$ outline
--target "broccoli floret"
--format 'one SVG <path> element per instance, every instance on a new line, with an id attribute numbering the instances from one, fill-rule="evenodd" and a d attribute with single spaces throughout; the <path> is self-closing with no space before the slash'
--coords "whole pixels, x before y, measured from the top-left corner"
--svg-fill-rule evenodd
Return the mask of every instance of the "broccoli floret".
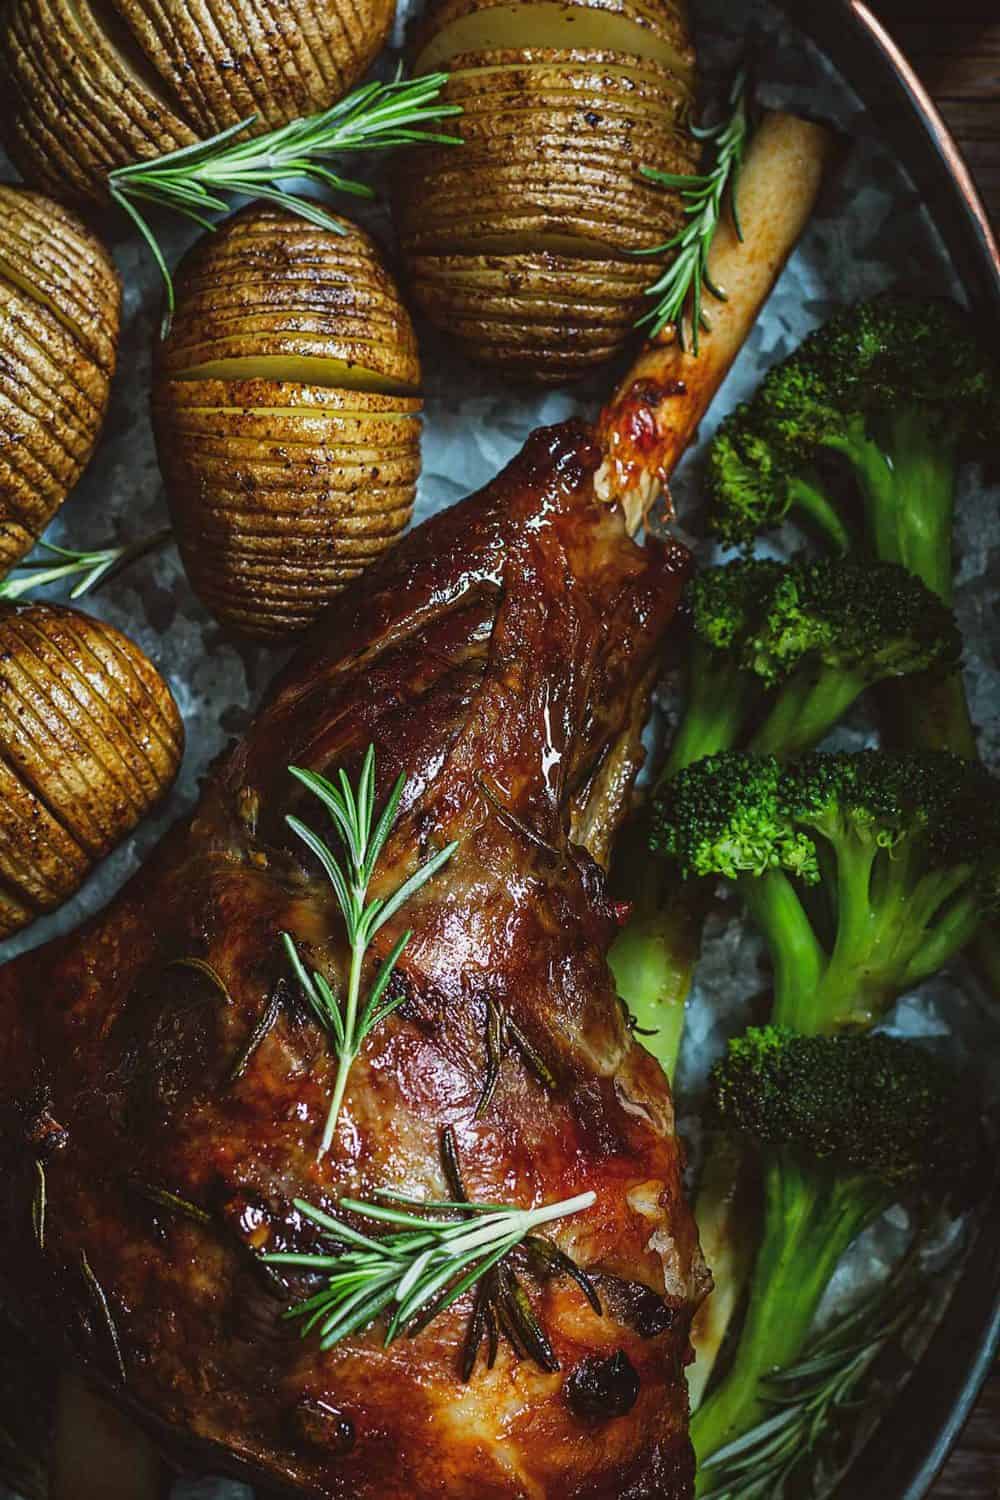
<path id="1" fill-rule="evenodd" d="M 740 745 L 785 756 L 817 744 L 867 686 L 902 673 L 946 669 L 958 660 L 960 639 L 950 608 L 899 565 L 832 559 L 792 564 L 753 560 L 703 570 L 688 586 L 685 600 L 692 633 L 686 706 L 660 784 L 705 755 Z M 622 999 L 667 1073 L 673 1070 L 682 1032 L 684 1003 L 699 949 L 703 901 L 678 891 L 674 880 L 633 856 L 626 856 L 630 877 L 626 892 L 634 901 L 631 919 L 611 950 L 610 959 Z"/>
<path id="2" fill-rule="evenodd" d="M 965 451 L 995 434 L 1000 406 L 1000 384 L 995 359 L 979 344 L 968 316 L 951 302 L 883 296 L 840 312 L 769 373 L 754 397 L 724 421 L 708 455 L 713 530 L 728 543 L 744 544 L 796 511 L 839 552 L 856 546 L 883 560 L 901 563 L 947 600 L 952 596 L 951 525 L 957 462 Z M 849 468 L 862 502 L 859 516 L 839 500 L 826 479 L 824 462 L 832 455 Z"/>
<path id="3" fill-rule="evenodd" d="M 743 745 L 781 755 L 792 755 L 817 744 L 868 686 L 891 677 L 956 666 L 962 642 L 950 608 L 900 565 L 829 559 L 792 565 L 754 559 L 704 570 L 687 586 L 686 597 L 693 638 L 689 659 L 686 707 L 664 771 L 665 778 L 706 755 Z"/>
<path id="4" fill-rule="evenodd" d="M 717 1125 L 752 1142 L 761 1151 L 765 1194 L 763 1230 L 752 1278 L 747 1315 L 731 1367 L 693 1418 L 692 1436 L 700 1463 L 764 1417 L 770 1409 L 762 1382 L 797 1359 L 837 1262 L 858 1234 L 895 1201 L 907 1197 L 944 1199 L 962 1193 L 979 1165 L 980 1136 L 975 1111 L 954 1072 L 915 1044 L 880 1035 L 804 1036 L 773 1026 L 751 1030 L 733 1042 L 711 1076 L 711 1110 Z M 710 1474 L 705 1473 L 702 1487 L 711 1488 Z"/>
<path id="5" fill-rule="evenodd" d="M 936 970 L 969 941 L 985 913 L 996 908 L 1000 862 L 1000 787 L 983 767 L 944 752 L 891 753 L 870 751 L 853 754 L 814 754 L 783 770 L 775 758 L 730 751 L 694 764 L 665 786 L 655 802 L 651 848 L 674 861 L 684 877 L 719 876 L 736 882 L 768 944 L 774 967 L 773 1021 L 809 1033 L 832 1032 L 850 1025 L 871 1024 L 900 993 Z"/>
<path id="6" fill-rule="evenodd" d="M 714 1122 L 723 1129 L 752 1138 L 758 1145 L 788 1149 L 846 1175 L 856 1171 L 874 1177 L 897 1192 L 939 1181 L 943 1192 L 961 1186 L 963 1153 L 969 1146 L 969 1133 L 963 1111 L 941 1111 L 942 1067 L 930 1053 L 883 1034 L 847 1033 L 836 1036 L 806 1036 L 773 1024 L 754 1028 L 730 1042 L 726 1057 L 713 1071 L 710 1087 Z"/>
<path id="7" fill-rule="evenodd" d="M 735 411 L 720 428 L 709 455 L 710 524 L 722 539 L 741 546 L 790 515 L 836 550 L 903 564 L 947 603 L 953 592 L 952 522 L 959 461 L 994 440 L 1000 427 L 1000 361 L 979 340 L 970 317 L 950 301 L 883 296 L 840 312 L 769 373 L 752 400 Z M 907 681 L 884 691 L 890 732 L 897 743 L 944 749 L 975 759 L 978 745 L 960 672 L 928 680 Z M 1000 984 L 1000 933 L 992 922 L 980 930 L 976 955 L 994 987 Z M 838 467 L 848 483 L 838 490 Z"/>

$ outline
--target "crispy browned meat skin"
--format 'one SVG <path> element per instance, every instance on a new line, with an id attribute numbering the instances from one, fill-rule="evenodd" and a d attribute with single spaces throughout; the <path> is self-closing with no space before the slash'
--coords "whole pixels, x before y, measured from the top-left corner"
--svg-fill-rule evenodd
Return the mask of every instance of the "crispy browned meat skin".
<path id="1" fill-rule="evenodd" d="M 315 1496 L 482 1500 L 682 1500 L 692 1487 L 682 1364 L 704 1273 L 683 1196 L 668 1084 L 626 1029 L 604 959 L 615 924 L 598 864 L 568 836 L 571 819 L 601 846 L 628 790 L 636 712 L 687 565 L 679 549 L 637 548 L 590 490 L 599 455 L 586 428 L 573 424 L 536 433 L 520 457 L 487 489 L 421 528 L 350 591 L 279 682 L 249 735 L 215 770 L 198 808 L 109 909 L 80 934 L 21 959 L 0 972 L 0 1078 L 12 1171 L 0 1246 L 2 1269 L 23 1309 L 161 1433 L 194 1442 L 198 1462 Z M 599 1319 L 570 1281 L 527 1282 L 563 1368 L 549 1375 L 502 1344 L 496 1367 L 461 1384 L 458 1364 L 470 1308 L 466 1298 L 419 1335 L 384 1349 L 373 1331 L 324 1355 L 279 1317 L 290 1290 L 269 1290 L 255 1252 L 314 1243 L 291 1199 L 324 1205 L 386 1185 L 441 1196 L 440 1130 L 453 1125 L 471 1195 L 529 1204 L 596 1189 L 597 1207 L 554 1228 L 559 1244 L 598 1279 L 606 1314 Z M 382 874 L 394 883 L 432 846 L 459 837 L 460 852 L 404 913 L 415 932 L 399 966 L 407 1003 L 368 1043 L 353 1072 L 332 1156 L 316 1157 L 334 1065 L 321 1034 L 294 997 L 278 934 L 288 928 L 315 965 L 333 972 L 344 960 L 331 891 L 283 825 L 288 809 L 314 820 L 315 802 L 288 777 L 287 765 L 354 768 L 370 740 L 377 750 L 381 794 L 401 769 L 412 778 Z M 484 1072 L 486 998 L 505 1006 L 559 1079 L 550 1093 L 511 1055 L 488 1113 L 474 1119 Z M 626 1415 L 580 1414 L 569 1398 L 574 1371 L 623 1351 L 638 1377 L 638 1397 Z M 227 1081 L 233 1062 L 276 993 L 280 1014 L 237 1081 Z M 48 1188 L 43 1251 L 33 1238 L 31 1200 L 40 1155 Z M 149 1200 L 149 1189 L 167 1189 L 210 1213 L 204 1225 Z M 228 1001 L 203 973 L 175 962 L 188 957 L 209 962 L 228 989 Z M 390 924 L 378 937 L 383 954 L 400 931 Z"/>

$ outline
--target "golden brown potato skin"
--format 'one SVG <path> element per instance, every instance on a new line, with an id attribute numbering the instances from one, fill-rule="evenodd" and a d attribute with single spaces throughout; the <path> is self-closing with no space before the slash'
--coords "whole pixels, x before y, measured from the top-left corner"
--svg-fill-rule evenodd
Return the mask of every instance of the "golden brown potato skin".
<path id="1" fill-rule="evenodd" d="M 120 285 L 115 267 L 103 246 L 70 211 L 34 192 L 0 184 L 0 578 L 29 551 L 78 480 L 91 455 L 104 420 L 116 358 L 120 310 Z"/>
<path id="2" fill-rule="evenodd" d="M 668 1082 L 628 1031 L 604 956 L 617 924 L 600 868 L 572 838 L 594 791 L 607 829 L 622 816 L 628 778 L 609 797 L 602 769 L 633 733 L 687 567 L 682 548 L 631 544 L 618 514 L 594 501 L 591 476 L 601 457 L 581 425 L 539 431 L 516 461 L 484 491 L 423 525 L 342 597 L 274 688 L 248 737 L 214 771 L 197 810 L 104 914 L 80 934 L 0 970 L 0 1084 L 13 1163 L 0 1228 L 0 1266 L 30 1320 L 163 1436 L 188 1441 L 192 1462 L 240 1473 L 274 1491 L 348 1500 L 687 1500 L 693 1482 L 683 1365 L 704 1273 L 682 1187 Z M 376 1328 L 323 1354 L 279 1316 L 302 1282 L 271 1290 L 258 1279 L 258 1251 L 311 1242 L 293 1197 L 324 1205 L 382 1187 L 444 1195 L 438 1141 L 452 1125 L 471 1195 L 535 1203 L 594 1188 L 595 1208 L 554 1226 L 554 1239 L 597 1279 L 605 1315 L 598 1318 L 568 1281 L 526 1282 L 562 1365 L 549 1375 L 502 1346 L 495 1369 L 459 1379 L 468 1295 L 420 1335 L 385 1348 Z M 332 1153 L 316 1159 L 336 1059 L 295 999 L 279 936 L 287 928 L 314 964 L 339 983 L 344 957 L 331 889 L 284 825 L 288 811 L 313 819 L 316 803 L 288 776 L 288 764 L 354 774 L 369 742 L 376 746 L 379 801 L 401 770 L 410 778 L 399 821 L 376 880 L 384 889 L 445 839 L 461 839 L 457 854 L 402 914 L 414 932 L 399 965 L 408 1000 L 367 1042 L 352 1074 Z M 489 1110 L 475 1116 L 484 1075 L 486 997 L 507 1008 L 556 1075 L 550 1091 L 509 1056 Z M 619 1351 L 632 1363 L 640 1388 L 628 1411 L 581 1416 L 568 1395 L 580 1362 Z M 31 1234 L 32 1154 L 46 1147 L 47 1215 L 43 1253 Z M 231 1067 L 275 995 L 278 1017 L 234 1083 Z M 176 1192 L 211 1216 L 201 1224 L 148 1202 L 149 1187 Z M 107 1300 L 121 1361 L 80 1269 L 83 1254 Z M 209 962 L 229 993 L 221 991 L 183 959 Z M 401 929 L 389 922 L 375 940 L 381 958 Z"/>
<path id="3" fill-rule="evenodd" d="M 416 67 L 448 69 L 443 99 L 463 109 L 449 127 L 464 140 L 461 148 L 433 147 L 402 154 L 394 201 L 413 305 L 473 358 L 529 380 L 552 384 L 580 376 L 620 351 L 644 308 L 644 292 L 662 271 L 662 261 L 632 254 L 670 240 L 683 220 L 680 196 L 645 179 L 640 166 L 682 176 L 694 170 L 698 148 L 686 125 L 692 97 L 692 55 L 684 10 L 677 5 L 645 6 L 622 0 L 555 5 L 552 0 L 444 0 L 425 18 L 416 50 Z"/>
<path id="4" fill-rule="evenodd" d="M 0 606 L 0 938 L 7 936 L 71 896 L 92 869 L 166 793 L 178 770 L 183 750 L 183 726 L 169 688 L 145 655 L 119 631 L 76 610 L 38 603 Z"/>
<path id="5" fill-rule="evenodd" d="M 204 0 L 9 0 L 0 9 L 0 113 L 6 147 L 26 179 L 69 201 L 107 199 L 107 172 L 135 161 L 157 157 L 254 116 L 256 134 L 329 107 L 356 83 L 382 48 L 392 22 L 393 0 L 229 0 L 223 7 Z"/>
<path id="6" fill-rule="evenodd" d="M 225 625 L 256 638 L 279 640 L 303 632 L 341 589 L 396 541 L 410 521 L 420 466 L 420 397 L 420 366 L 412 323 L 371 239 L 347 219 L 341 236 L 277 209 L 258 207 L 245 211 L 198 244 L 179 272 L 177 310 L 169 336 L 158 348 L 152 412 L 159 458 L 183 561 L 199 598 Z M 272 378 L 284 371 L 301 378 Z"/>

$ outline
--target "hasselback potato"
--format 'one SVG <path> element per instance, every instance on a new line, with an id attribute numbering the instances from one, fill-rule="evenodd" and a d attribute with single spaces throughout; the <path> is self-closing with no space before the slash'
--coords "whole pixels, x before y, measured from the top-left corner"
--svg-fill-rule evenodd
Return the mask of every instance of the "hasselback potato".
<path id="1" fill-rule="evenodd" d="M 464 110 L 450 125 L 465 144 L 403 155 L 395 195 L 398 225 L 415 305 L 474 358 L 541 382 L 560 381 L 580 375 L 619 351 L 644 306 L 643 292 L 662 271 L 662 262 L 630 254 L 668 240 L 683 221 L 681 197 L 652 183 L 640 173 L 642 165 L 681 175 L 693 171 L 698 147 L 687 126 L 692 95 L 694 62 L 683 6 L 677 2 L 556 3 L 552 0 L 494 3 L 490 0 L 443 0 L 425 20 L 415 47 L 415 71 L 449 70 L 443 98 Z"/>
<path id="2" fill-rule="evenodd" d="M 183 749 L 183 727 L 169 688 L 143 653 L 115 628 L 69 608 L 34 603 L 0 608 L 0 938 L 5 938 L 66 899 L 79 887 L 97 861 L 111 851 L 167 791 L 179 766 Z"/>
<path id="3" fill-rule="evenodd" d="M 329 107 L 362 76 L 384 43 L 392 20 L 393 0 L 231 0 L 221 8 L 200 0 L 8 0 L 0 9 L 0 112 L 5 142 L 13 159 L 27 179 L 60 197 L 104 199 L 108 171 L 179 148 L 253 116 L 256 133 Z"/>
<path id="4" fill-rule="evenodd" d="M 236 216 L 220 232 L 201 241 L 183 263 L 177 280 L 177 310 L 169 335 L 159 349 L 152 413 L 161 468 L 184 563 L 197 594 L 224 624 L 260 638 L 278 639 L 305 629 L 343 586 L 395 540 L 410 520 L 419 470 L 420 367 L 412 324 L 370 238 L 347 219 L 341 235 L 275 208 L 253 207 Z"/>
<path id="5" fill-rule="evenodd" d="M 120 317 L 120 286 L 114 266 L 100 242 L 69 211 L 33 192 L 0 184 L 0 578 L 29 550 L 77 481 L 91 455 L 104 419 L 115 363 Z"/>

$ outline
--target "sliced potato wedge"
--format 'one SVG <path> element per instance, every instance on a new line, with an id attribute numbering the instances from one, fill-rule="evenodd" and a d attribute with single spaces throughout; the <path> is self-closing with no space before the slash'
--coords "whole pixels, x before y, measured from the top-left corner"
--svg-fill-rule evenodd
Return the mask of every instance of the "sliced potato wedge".
<path id="1" fill-rule="evenodd" d="M 114 266 L 100 243 L 71 213 L 50 200 L 23 189 L 0 185 L 0 428 L 6 440 L 0 445 L 0 578 L 31 549 L 80 476 L 91 455 L 103 422 L 114 369 L 119 325 L 120 287 Z"/>
<path id="2" fill-rule="evenodd" d="M 142 652 L 120 632 L 75 610 L 35 603 L 0 608 L 0 937 L 7 936 L 73 894 L 91 870 L 165 794 L 177 773 L 183 751 L 183 725 L 168 687 Z"/>
<path id="3" fill-rule="evenodd" d="M 417 43 L 417 68 L 447 68 L 446 99 L 462 106 L 453 127 L 464 139 L 461 151 L 429 148 L 401 160 L 393 199 L 412 292 L 418 308 L 472 357 L 546 383 L 575 378 L 620 351 L 643 308 L 643 291 L 662 273 L 663 259 L 634 259 L 635 253 L 669 242 L 684 221 L 680 193 L 651 183 L 642 166 L 680 177 L 695 171 L 699 149 L 687 126 L 692 97 L 693 61 L 684 6 L 633 0 L 441 0 L 425 21 Z"/>
<path id="4" fill-rule="evenodd" d="M 414 72 L 423 73 L 453 66 L 455 58 L 464 53 L 494 50 L 507 47 L 558 48 L 614 48 L 634 56 L 658 62 L 692 82 L 694 58 L 686 23 L 685 9 L 677 5 L 646 5 L 624 0 L 518 0 L 445 0 L 426 18 L 417 42 Z"/>
<path id="5" fill-rule="evenodd" d="M 107 172 L 137 159 L 156 156 L 195 142 L 196 135 L 163 90 L 154 72 L 99 0 L 11 0 L 0 13 L 0 78 L 5 94 L 4 141 L 25 177 L 56 195 L 73 199 L 105 199 Z"/>
<path id="6" fill-rule="evenodd" d="M 333 597 L 393 543 L 410 520 L 419 473 L 420 373 L 414 331 L 395 287 L 367 236 L 345 219 L 342 236 L 271 209 L 252 209 L 200 244 L 181 269 L 174 325 L 160 353 L 152 407 L 157 446 L 180 549 L 193 586 L 207 607 L 232 628 L 261 638 L 280 639 L 306 629 Z"/>
<path id="7" fill-rule="evenodd" d="M 394 394 L 412 393 L 419 387 L 420 373 L 415 337 L 410 320 L 370 238 L 352 222 L 342 218 L 343 234 L 320 229 L 284 211 L 256 206 L 239 214 L 215 235 L 204 239 L 184 261 L 177 278 L 178 306 L 170 333 L 158 352 L 160 372 L 170 378 L 242 380 L 255 378 Z"/>
<path id="8" fill-rule="evenodd" d="M 250 118 L 257 133 L 330 107 L 361 78 L 386 41 L 394 10 L 392 0 L 178 0 L 11 0 L 0 8 L 0 83 L 4 88 L 4 142 L 25 176 L 55 195 L 73 199 L 107 200 L 107 172 L 135 161 L 156 157 Z"/>

